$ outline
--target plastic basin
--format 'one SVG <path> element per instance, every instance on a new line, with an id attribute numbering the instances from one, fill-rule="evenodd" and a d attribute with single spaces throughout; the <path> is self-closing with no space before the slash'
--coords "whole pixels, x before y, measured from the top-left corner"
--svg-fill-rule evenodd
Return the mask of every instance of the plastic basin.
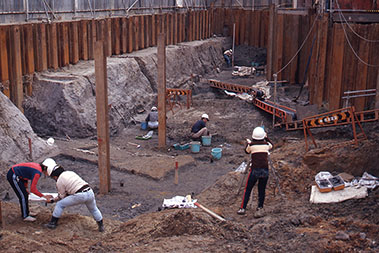
<path id="1" fill-rule="evenodd" d="M 214 148 L 211 150 L 211 154 L 213 158 L 213 159 L 218 160 L 222 157 L 222 148 Z"/>
<path id="2" fill-rule="evenodd" d="M 200 142 L 196 141 L 194 141 L 190 143 L 191 148 L 191 152 L 194 153 L 198 153 L 200 150 Z"/>
<path id="3" fill-rule="evenodd" d="M 211 136 L 202 136 L 202 145 L 205 146 L 210 146 L 211 144 Z"/>

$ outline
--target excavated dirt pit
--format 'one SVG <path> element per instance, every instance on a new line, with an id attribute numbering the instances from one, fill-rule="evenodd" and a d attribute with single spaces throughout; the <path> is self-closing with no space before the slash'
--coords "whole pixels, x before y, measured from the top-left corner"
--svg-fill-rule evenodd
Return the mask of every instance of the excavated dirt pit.
<path id="1" fill-rule="evenodd" d="M 2 199 L 8 191 L 10 199 L 3 203 L 4 228 L 1 232 L 0 245 L 1 252 L 22 252 L 26 251 L 57 252 L 220 252 L 346 252 L 354 251 L 378 252 L 379 213 L 378 190 L 371 191 L 367 198 L 332 204 L 313 204 L 309 202 L 310 189 L 314 182 L 314 177 L 320 170 L 327 170 L 333 173 L 345 172 L 360 177 L 365 170 L 378 177 L 379 126 L 377 122 L 363 125 L 369 140 L 359 142 L 358 147 L 350 145 L 334 145 L 352 139 L 352 133 L 349 127 L 320 130 L 314 133 L 320 148 L 306 152 L 302 131 L 287 132 L 283 129 L 271 129 L 272 117 L 240 99 L 228 97 L 220 91 L 210 88 L 207 83 L 199 80 L 194 86 L 193 105 L 187 111 L 184 100 L 181 109 L 177 107 L 167 115 L 167 149 L 157 149 L 158 137 L 156 131 L 151 140 L 136 140 L 134 136 L 147 134 L 137 125 L 131 125 L 111 138 L 111 192 L 106 195 L 98 194 L 97 148 L 95 138 L 78 139 L 58 137 L 55 142 L 62 152 L 54 158 L 66 169 L 76 171 L 94 188 L 98 205 L 105 218 L 106 232 L 101 234 L 96 231 L 96 225 L 84 206 L 66 209 L 57 230 L 51 231 L 41 226 L 49 220 L 53 206 L 31 203 L 31 210 L 37 214 L 37 221 L 31 224 L 22 222 L 19 216 L 19 209 L 14 192 L 5 188 L 1 193 Z M 253 214 L 256 207 L 257 193 L 255 188 L 245 216 L 236 215 L 242 198 L 243 188 L 237 193 L 243 175 L 234 171 L 241 163 L 250 159 L 243 151 L 245 138 L 250 138 L 253 128 L 263 124 L 275 145 L 271 156 L 280 179 L 280 189 L 285 196 L 280 195 L 272 174 L 267 188 L 265 205 L 266 217 L 254 219 Z M 203 113 L 209 114 L 208 128 L 214 135 L 210 148 L 202 146 L 199 153 L 194 154 L 189 150 L 173 150 L 172 145 L 176 143 L 187 143 L 190 127 Z M 175 209 L 159 211 L 164 198 L 192 194 L 204 205 L 225 218 L 227 222 L 221 222 L 198 209 Z M 231 78 L 231 69 L 206 77 L 234 83 L 249 84 L 259 81 L 264 77 L 244 78 Z M 298 86 L 280 90 L 280 102 L 294 108 L 292 98 L 298 94 Z M 42 177 L 38 186 L 41 192 L 54 192 L 54 180 Z M 222 147 L 222 159 L 215 161 L 211 159 L 211 149 L 215 147 Z M 174 184 L 175 161 L 179 163 L 179 185 Z M 300 99 L 300 103 L 305 103 L 306 93 Z M 135 116 L 143 120 L 143 116 Z"/>

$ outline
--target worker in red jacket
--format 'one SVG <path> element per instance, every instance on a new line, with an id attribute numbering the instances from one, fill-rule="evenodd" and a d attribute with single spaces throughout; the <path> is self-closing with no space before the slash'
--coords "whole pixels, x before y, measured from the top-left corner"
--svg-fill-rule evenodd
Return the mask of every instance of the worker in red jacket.
<path id="1" fill-rule="evenodd" d="M 15 192 L 19 200 L 21 208 L 21 213 L 24 221 L 34 221 L 37 219 L 29 215 L 28 197 L 29 193 L 28 188 L 28 181 L 31 180 L 30 192 L 40 197 L 44 197 L 48 202 L 53 197 L 50 195 L 44 195 L 38 191 L 37 186 L 38 181 L 41 176 L 47 170 L 40 164 L 31 162 L 29 163 L 23 163 L 17 164 L 11 167 L 7 174 L 7 179 L 10 184 Z"/>

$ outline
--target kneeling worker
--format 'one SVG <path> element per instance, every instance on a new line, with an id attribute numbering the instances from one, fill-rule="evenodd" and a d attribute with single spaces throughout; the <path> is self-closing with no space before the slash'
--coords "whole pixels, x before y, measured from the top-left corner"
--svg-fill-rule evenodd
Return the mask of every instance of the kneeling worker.
<path id="1" fill-rule="evenodd" d="M 158 127 L 158 114 L 157 107 L 153 106 L 151 109 L 151 111 L 148 115 L 145 121 L 146 121 L 148 128 L 153 129 L 159 128 Z"/>
<path id="2" fill-rule="evenodd" d="M 55 161 L 50 158 L 48 158 L 41 164 L 46 167 L 46 174 L 51 177 L 56 181 L 56 185 L 58 193 L 58 196 L 50 201 L 50 203 L 57 202 L 55 207 L 53 213 L 51 220 L 46 226 L 51 229 L 56 229 L 58 221 L 61 216 L 63 212 L 64 208 L 71 206 L 82 204 L 85 204 L 97 223 L 98 225 L 98 229 L 100 232 L 104 232 L 103 218 L 101 213 L 96 204 L 95 196 L 93 191 L 85 181 L 73 171 L 65 171 L 61 166 L 57 165 Z"/>
<path id="3" fill-rule="evenodd" d="M 202 114 L 201 119 L 202 120 L 198 120 L 192 127 L 191 132 L 191 138 L 195 140 L 198 140 L 201 136 L 205 136 L 209 135 L 209 132 L 207 128 L 206 129 L 206 124 L 209 120 L 209 116 L 206 114 Z"/>

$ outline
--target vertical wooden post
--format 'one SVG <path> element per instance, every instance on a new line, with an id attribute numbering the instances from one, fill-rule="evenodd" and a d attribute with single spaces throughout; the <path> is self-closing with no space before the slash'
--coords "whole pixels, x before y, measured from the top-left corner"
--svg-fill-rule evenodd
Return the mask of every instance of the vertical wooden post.
<path id="1" fill-rule="evenodd" d="M 132 52 L 133 50 L 133 35 L 135 34 L 134 32 L 134 28 L 133 19 L 134 18 L 130 17 L 128 19 L 128 37 L 127 35 L 128 41 L 128 53 Z"/>
<path id="2" fill-rule="evenodd" d="M 121 17 L 121 53 L 125 54 L 127 51 L 127 20 L 124 16 L 122 19 Z"/>
<path id="3" fill-rule="evenodd" d="M 0 202 L 0 228 L 3 228 L 2 214 L 1 199 Z"/>
<path id="4" fill-rule="evenodd" d="M 299 23 L 300 17 L 297 15 L 292 15 L 290 20 L 291 22 L 291 33 L 292 35 L 290 45 L 291 45 L 290 50 L 290 55 L 295 55 L 299 47 Z M 296 83 L 296 72 L 298 68 L 298 56 L 299 58 L 298 54 L 293 60 L 289 66 L 290 70 L 289 73 L 289 77 L 288 81 L 293 84 Z M 275 57 L 273 57 L 273 64 L 275 61 Z M 276 33 L 276 29 L 274 29 L 274 33 Z M 276 17 L 275 19 L 275 23 L 276 21 Z"/>
<path id="5" fill-rule="evenodd" d="M 69 46 L 70 44 L 70 62 L 71 64 L 75 64 L 78 63 L 79 59 L 79 45 L 78 22 L 74 21 L 75 22 L 70 22 L 70 30 L 69 34 L 70 40 Z"/>
<path id="6" fill-rule="evenodd" d="M 23 103 L 23 91 L 22 72 L 21 55 L 20 26 L 12 26 L 10 29 L 10 48 L 11 66 L 11 70 L 10 68 L 11 73 L 10 77 L 11 89 L 11 100 L 20 111 L 23 112 L 22 101 Z"/>
<path id="7" fill-rule="evenodd" d="M 105 23 L 104 38 L 104 42 L 106 57 L 111 56 L 112 54 L 112 23 L 110 18 L 106 19 L 105 18 Z"/>
<path id="8" fill-rule="evenodd" d="M 356 85 L 355 89 L 358 90 L 363 90 L 367 89 L 368 67 L 365 63 L 364 65 L 361 61 L 358 61 L 356 71 L 356 79 L 355 83 Z M 369 60 L 369 52 L 370 47 L 368 42 L 363 40 L 362 39 L 359 43 L 359 49 L 357 53 L 364 62 L 368 62 Z M 365 97 L 357 97 L 354 102 L 356 112 L 357 111 L 363 111 L 365 106 Z M 369 33 L 367 28 L 369 27 L 366 25 L 360 25 L 359 28 L 358 33 L 362 36 L 366 38 L 368 38 Z"/>
<path id="9" fill-rule="evenodd" d="M 110 20 L 112 27 L 111 26 L 112 32 L 111 31 L 112 39 L 112 44 L 113 54 L 115 55 L 119 55 L 120 53 L 120 37 L 121 39 L 120 32 L 120 19 L 118 18 L 112 18 Z"/>
<path id="10" fill-rule="evenodd" d="M 52 23 L 48 25 L 48 53 L 49 51 L 48 58 L 48 67 L 54 69 L 54 70 L 58 69 L 59 65 L 58 60 L 58 50 L 57 31 L 57 25 L 56 23 Z"/>
<path id="11" fill-rule="evenodd" d="M 376 96 L 375 109 L 379 109 L 379 70 L 377 71 L 377 75 L 376 90 Z"/>
<path id="12" fill-rule="evenodd" d="M 141 32 L 139 28 L 139 17 L 137 16 L 132 17 L 133 22 L 134 26 L 133 25 L 134 39 L 134 50 L 137 51 L 140 49 L 140 42 L 141 38 L 139 33 Z"/>
<path id="13" fill-rule="evenodd" d="M 68 23 L 60 23 L 59 25 L 60 29 L 59 36 L 59 40 L 60 56 L 60 65 L 61 67 L 66 66 L 69 64 L 69 49 L 68 30 Z"/>
<path id="14" fill-rule="evenodd" d="M 153 14 L 152 13 L 152 17 L 151 32 L 151 46 L 156 46 L 157 42 L 157 23 L 158 25 L 157 15 Z"/>
<path id="15" fill-rule="evenodd" d="M 275 73 L 279 71 L 282 67 L 283 63 L 283 47 L 284 27 L 284 21 L 283 23 L 284 18 L 283 14 L 279 14 L 277 18 L 277 32 L 274 36 L 276 43 L 275 48 L 276 46 L 276 58 L 274 63 L 273 72 Z M 281 73 L 278 73 L 277 77 L 279 81 L 280 79 L 281 81 L 282 77 Z"/>
<path id="16" fill-rule="evenodd" d="M 173 28 L 174 26 L 173 35 L 173 43 L 174 45 L 178 43 L 179 39 L 178 28 L 178 13 L 175 12 L 173 15 Z"/>
<path id="17" fill-rule="evenodd" d="M 166 148 L 166 46 L 165 42 L 166 36 L 163 32 L 158 35 L 158 40 L 157 53 L 158 61 L 157 59 L 158 65 L 158 113 L 159 111 L 158 118 L 158 125 L 159 123 L 158 132 L 158 147 L 162 148 Z"/>
<path id="18" fill-rule="evenodd" d="M 110 159 L 109 136 L 109 127 L 108 104 L 107 79 L 107 72 L 106 49 L 102 40 L 95 42 L 95 65 L 96 87 L 96 108 L 97 124 L 98 146 L 98 153 L 99 159 L 98 159 L 100 190 L 100 194 L 105 194 L 109 192 L 111 187 L 110 172 Z"/>
<path id="19" fill-rule="evenodd" d="M 345 43 L 344 33 L 341 24 L 335 23 L 333 29 L 333 49 L 332 53 L 331 72 L 331 77 L 330 86 L 328 90 L 329 94 L 328 101 L 329 99 L 329 110 L 334 110 L 339 109 L 340 105 L 342 84 L 341 82 L 342 78 L 343 66 L 344 41 Z"/>
<path id="20" fill-rule="evenodd" d="M 47 69 L 47 60 L 46 41 L 46 37 L 45 24 L 36 24 L 35 29 L 35 44 L 34 42 L 35 52 L 36 52 L 34 56 L 35 56 L 36 70 L 38 71 L 42 71 Z"/>
<path id="21" fill-rule="evenodd" d="M 144 15 L 145 23 L 145 48 L 152 46 L 152 40 L 151 36 L 152 26 L 152 15 Z"/>
<path id="22" fill-rule="evenodd" d="M 8 59 L 7 42 L 6 44 L 8 31 L 6 27 L 0 27 L 0 80 L 3 84 L 4 85 L 4 89 L 3 91 L 6 96 L 10 97 L 9 80 L 8 63 Z"/>
<path id="23" fill-rule="evenodd" d="M 274 15 L 275 17 L 275 5 L 273 4 L 270 5 L 269 16 L 269 23 L 268 36 L 267 55 L 267 77 L 266 75 L 267 80 L 272 80 L 273 76 L 273 61 L 274 35 L 274 29 L 275 23 L 274 25 L 275 20 Z"/>
<path id="24" fill-rule="evenodd" d="M 88 60 L 88 38 L 87 31 L 88 33 L 87 24 L 88 22 L 85 20 L 81 20 L 80 22 L 79 45 L 79 49 L 80 59 L 84 60 Z"/>

